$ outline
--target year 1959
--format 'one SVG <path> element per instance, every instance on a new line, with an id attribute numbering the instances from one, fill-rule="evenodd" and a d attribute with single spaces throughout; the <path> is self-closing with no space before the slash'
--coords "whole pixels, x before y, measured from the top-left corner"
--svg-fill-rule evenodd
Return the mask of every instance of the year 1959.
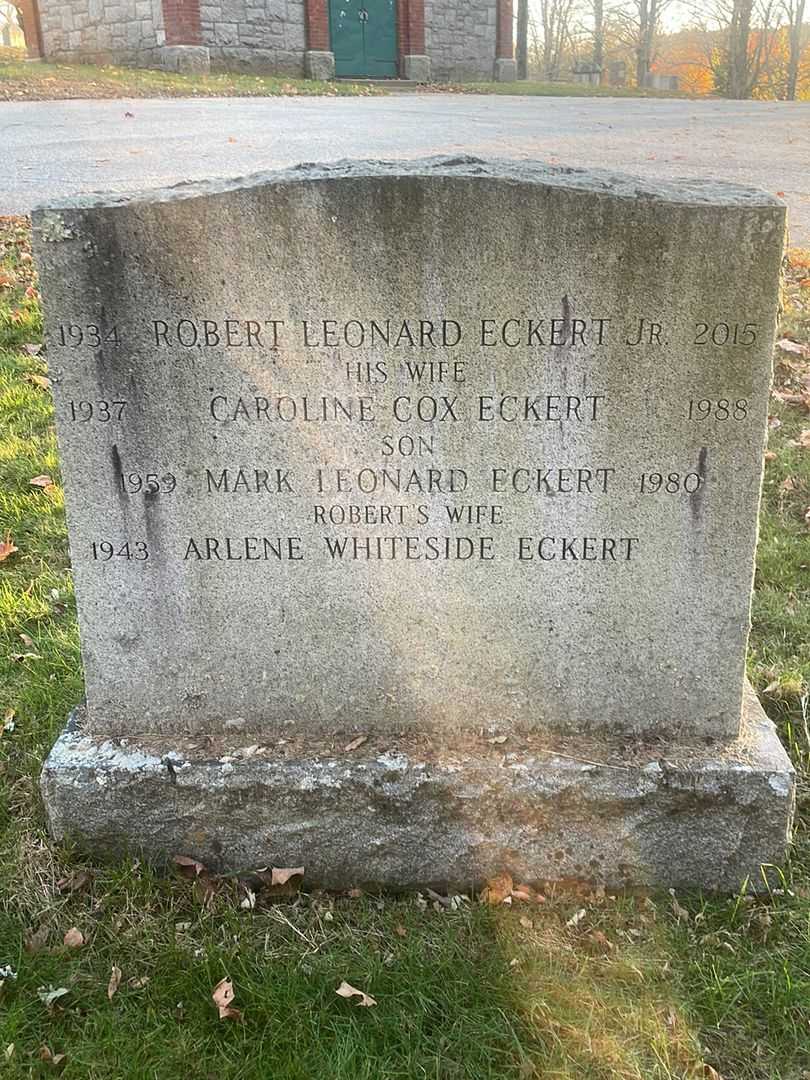
<path id="1" fill-rule="evenodd" d="M 120 481 L 122 489 L 126 494 L 136 494 L 142 491 L 148 495 L 172 493 L 176 487 L 176 478 L 172 473 L 167 473 L 161 476 L 155 473 L 140 474 L 135 472 L 120 474 Z"/>

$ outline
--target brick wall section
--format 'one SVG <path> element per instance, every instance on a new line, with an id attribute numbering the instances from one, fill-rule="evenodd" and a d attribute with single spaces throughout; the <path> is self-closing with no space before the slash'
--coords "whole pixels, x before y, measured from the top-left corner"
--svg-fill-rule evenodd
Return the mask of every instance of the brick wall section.
<path id="1" fill-rule="evenodd" d="M 161 0 L 39 0 L 43 52 L 47 58 L 56 60 L 147 65 L 156 61 L 165 38 Z"/>
<path id="2" fill-rule="evenodd" d="M 200 0 L 202 43 L 210 48 L 212 68 L 236 70 L 263 70 L 299 76 L 304 74 L 304 51 L 315 46 L 307 43 L 304 0 Z"/>
<path id="3" fill-rule="evenodd" d="M 19 14 L 24 36 L 28 57 L 35 58 L 42 55 L 42 43 L 38 9 L 36 0 L 13 0 Z"/>
<path id="4" fill-rule="evenodd" d="M 496 21 L 498 0 L 424 0 L 425 53 L 431 58 L 432 77 L 439 81 L 488 80 L 492 79 L 496 49 Z"/>
<path id="5" fill-rule="evenodd" d="M 306 38 L 308 50 L 331 51 L 330 35 L 329 30 L 328 0 L 305 0 Z"/>
<path id="6" fill-rule="evenodd" d="M 166 45 L 196 45 L 201 44 L 201 31 L 200 8 L 199 0 L 162 0 Z"/>
<path id="7" fill-rule="evenodd" d="M 496 54 L 498 58 L 513 59 L 513 5 L 512 0 L 497 0 L 497 19 Z"/>
<path id="8" fill-rule="evenodd" d="M 425 55 L 425 0 L 398 0 L 397 9 L 398 48 L 400 60 L 407 55 Z"/>

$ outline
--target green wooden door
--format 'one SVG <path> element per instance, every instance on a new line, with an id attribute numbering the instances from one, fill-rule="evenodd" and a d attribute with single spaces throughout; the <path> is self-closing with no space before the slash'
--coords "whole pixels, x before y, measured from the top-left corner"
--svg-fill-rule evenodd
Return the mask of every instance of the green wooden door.
<path id="1" fill-rule="evenodd" d="M 335 60 L 336 75 L 340 77 L 397 77 L 397 44 L 395 0 L 329 0 L 330 34 Z"/>

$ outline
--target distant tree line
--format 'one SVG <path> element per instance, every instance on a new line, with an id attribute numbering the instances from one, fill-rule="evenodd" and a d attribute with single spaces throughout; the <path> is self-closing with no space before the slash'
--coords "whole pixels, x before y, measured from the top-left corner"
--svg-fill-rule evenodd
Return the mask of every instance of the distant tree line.
<path id="1" fill-rule="evenodd" d="M 672 0 L 516 0 L 516 54 L 519 77 L 553 82 L 583 76 L 592 82 L 623 82 L 627 85 L 648 86 L 655 75 L 678 75 L 681 89 L 699 93 L 712 93 L 735 99 L 765 97 L 785 100 L 810 99 L 810 22 L 805 22 L 807 0 L 692 0 L 680 30 L 665 29 L 665 16 Z"/>

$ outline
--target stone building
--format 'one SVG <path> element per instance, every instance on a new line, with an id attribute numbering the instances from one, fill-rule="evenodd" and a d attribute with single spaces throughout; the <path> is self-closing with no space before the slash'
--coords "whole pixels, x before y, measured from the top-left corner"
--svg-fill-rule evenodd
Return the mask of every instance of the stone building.
<path id="1" fill-rule="evenodd" d="M 400 78 L 424 82 L 431 80 L 510 80 L 515 78 L 512 39 L 512 0 L 14 0 L 21 13 L 29 54 L 54 61 L 127 64 L 186 72 L 204 72 L 210 69 L 259 70 L 315 78 Z"/>

